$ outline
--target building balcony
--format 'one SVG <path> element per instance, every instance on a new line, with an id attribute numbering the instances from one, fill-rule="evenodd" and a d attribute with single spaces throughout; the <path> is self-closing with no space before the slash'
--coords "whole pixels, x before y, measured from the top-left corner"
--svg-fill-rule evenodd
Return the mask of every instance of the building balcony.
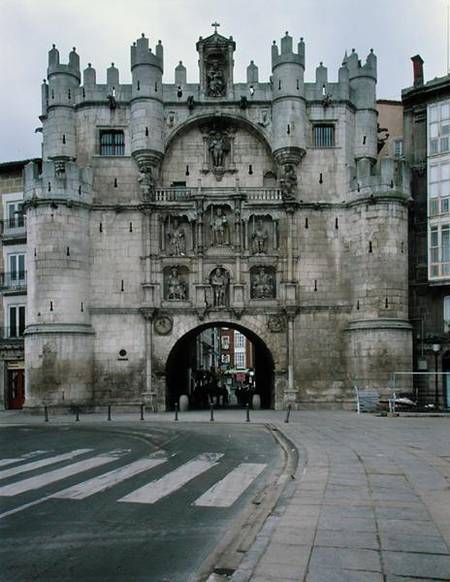
<path id="1" fill-rule="evenodd" d="M 0 273 L 0 291 L 4 294 L 21 294 L 26 292 L 27 284 L 27 271 L 16 271 L 14 272 L 6 272 Z"/>
<path id="2" fill-rule="evenodd" d="M 6 219 L 0 221 L 0 235 L 3 244 L 16 244 L 21 241 L 26 242 L 26 216 L 20 214 L 14 217 Z"/>
<path id="3" fill-rule="evenodd" d="M 200 196 L 229 199 L 232 195 L 244 195 L 249 203 L 279 203 L 283 201 L 283 197 L 281 189 L 273 188 L 262 188 L 254 187 L 238 188 L 226 187 L 206 188 L 200 187 L 196 188 L 180 187 L 173 187 L 169 188 L 159 188 L 154 191 L 152 197 L 152 202 L 173 202 L 177 203 L 182 202 L 188 202 Z"/>

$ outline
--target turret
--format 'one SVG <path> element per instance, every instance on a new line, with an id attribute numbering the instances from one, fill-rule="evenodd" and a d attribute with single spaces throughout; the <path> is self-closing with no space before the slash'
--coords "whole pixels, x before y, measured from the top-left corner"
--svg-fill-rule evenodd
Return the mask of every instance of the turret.
<path id="1" fill-rule="evenodd" d="M 247 68 L 247 84 L 251 85 L 259 83 L 258 82 L 258 68 L 255 64 L 253 60 L 251 60 L 250 63 Z"/>
<path id="2" fill-rule="evenodd" d="M 131 105 L 131 120 L 130 124 L 131 138 L 131 151 L 139 166 L 150 164 L 153 168 L 157 168 L 164 154 L 163 133 L 164 114 L 163 109 L 163 89 L 162 85 L 163 65 L 163 47 L 160 40 L 154 54 L 149 47 L 149 40 L 143 35 L 131 47 L 132 96 Z"/>
<path id="3" fill-rule="evenodd" d="M 281 53 L 275 42 L 272 48 L 272 93 L 273 103 L 272 107 L 273 129 L 273 152 L 278 164 L 290 163 L 297 164 L 305 153 L 306 146 L 305 141 L 305 126 L 306 120 L 304 89 L 305 47 L 302 38 L 298 44 L 297 52 L 293 52 L 293 39 L 287 32 L 281 41 Z"/>
<path id="4" fill-rule="evenodd" d="M 47 73 L 48 81 L 48 88 L 43 87 L 43 105 L 47 104 L 43 109 L 43 159 L 67 160 L 76 158 L 76 136 L 74 107 L 75 99 L 75 94 L 80 84 L 81 74 L 80 75 L 79 57 L 74 47 L 69 56 L 68 64 L 61 64 L 59 52 L 54 44 L 49 52 Z"/>
<path id="5" fill-rule="evenodd" d="M 182 89 L 186 85 L 187 79 L 187 71 L 185 66 L 184 66 L 182 61 L 179 61 L 179 63 L 175 69 L 175 84 Z"/>
<path id="6" fill-rule="evenodd" d="M 377 66 L 377 59 L 372 49 L 368 56 L 364 65 L 362 65 L 354 48 L 351 54 L 348 58 L 346 64 L 349 73 L 350 97 L 356 108 L 355 119 L 355 145 L 354 154 L 358 170 L 358 175 L 364 175 L 368 166 L 367 162 L 363 162 L 359 169 L 360 160 L 366 159 L 371 164 L 375 163 L 377 156 L 377 121 L 376 98 Z"/>

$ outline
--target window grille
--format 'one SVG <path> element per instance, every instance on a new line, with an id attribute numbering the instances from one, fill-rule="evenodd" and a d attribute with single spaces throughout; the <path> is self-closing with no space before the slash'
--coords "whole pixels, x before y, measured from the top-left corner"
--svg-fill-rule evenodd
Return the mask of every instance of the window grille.
<path id="1" fill-rule="evenodd" d="M 100 155 L 109 156 L 121 156 L 125 155 L 125 147 L 124 132 L 121 130 L 108 130 L 100 132 Z"/>
<path id="2" fill-rule="evenodd" d="M 333 147 L 335 146 L 335 129 L 334 125 L 324 125 L 322 124 L 313 126 L 313 143 L 314 147 L 322 148 Z"/>

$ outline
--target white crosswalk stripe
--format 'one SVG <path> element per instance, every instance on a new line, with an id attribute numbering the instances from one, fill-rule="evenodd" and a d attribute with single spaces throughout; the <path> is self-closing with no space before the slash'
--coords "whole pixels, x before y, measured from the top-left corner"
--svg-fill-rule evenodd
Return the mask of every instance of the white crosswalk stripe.
<path id="1" fill-rule="evenodd" d="M 93 450 L 89 448 L 75 450 L 62 454 L 31 462 L 12 468 L 0 471 L 0 479 L 5 479 L 9 477 L 18 475 L 22 473 L 30 471 L 73 458 L 92 451 Z"/>
<path id="2" fill-rule="evenodd" d="M 92 495 L 110 488 L 119 483 L 136 475 L 159 465 L 167 461 L 165 458 L 144 458 L 104 474 L 55 493 L 52 497 L 60 499 L 83 499 Z"/>
<path id="3" fill-rule="evenodd" d="M 89 458 L 49 472 L 29 478 L 7 485 L 0 487 L 0 496 L 13 496 L 28 491 L 41 488 L 47 485 L 84 471 L 94 468 L 113 461 L 117 460 L 117 456 L 100 455 L 95 457 Z"/>
<path id="4" fill-rule="evenodd" d="M 266 464 L 246 463 L 242 463 L 228 474 L 226 477 L 219 481 L 208 490 L 195 501 L 193 505 L 207 507 L 228 507 L 232 505 L 266 467 Z"/>
<path id="5" fill-rule="evenodd" d="M 174 470 L 157 480 L 151 482 L 123 497 L 118 501 L 148 504 L 152 504 L 176 491 L 193 479 L 219 463 L 216 462 L 224 455 L 221 453 L 204 453 Z"/>

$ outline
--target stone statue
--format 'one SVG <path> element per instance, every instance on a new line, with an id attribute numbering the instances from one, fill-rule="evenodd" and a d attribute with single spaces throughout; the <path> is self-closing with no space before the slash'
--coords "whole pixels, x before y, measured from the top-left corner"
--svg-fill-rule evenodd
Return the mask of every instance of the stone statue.
<path id="1" fill-rule="evenodd" d="M 222 209 L 218 206 L 215 216 L 212 216 L 210 224 L 211 230 L 211 244 L 214 246 L 222 246 L 228 244 L 228 222 L 226 217 L 223 213 Z"/>
<path id="2" fill-rule="evenodd" d="M 140 185 L 144 201 L 150 199 L 155 187 L 155 181 L 153 177 L 151 167 L 147 167 L 142 169 L 139 173 L 138 181 Z"/>
<path id="3" fill-rule="evenodd" d="M 167 299 L 170 301 L 182 301 L 186 299 L 186 286 L 184 282 L 180 277 L 178 273 L 178 269 L 176 267 L 172 267 L 169 275 L 167 279 Z"/>
<path id="4" fill-rule="evenodd" d="M 262 219 L 257 219 L 256 225 L 252 234 L 253 244 L 253 253 L 256 254 L 262 253 L 266 253 L 267 247 L 268 234 L 264 226 Z"/>
<path id="5" fill-rule="evenodd" d="M 226 88 L 224 74 L 217 59 L 214 59 L 207 73 L 207 92 L 208 96 L 215 97 L 221 96 L 225 95 L 225 90 Z"/>
<path id="6" fill-rule="evenodd" d="M 225 154 L 230 151 L 230 145 L 226 136 L 218 132 L 211 134 L 208 141 L 208 149 L 211 154 L 214 168 L 224 168 L 224 160 Z"/>
<path id="7" fill-rule="evenodd" d="M 252 298 L 259 299 L 266 299 L 275 297 L 275 292 L 274 281 L 272 275 L 266 271 L 265 267 L 260 267 L 257 273 L 253 275 L 252 280 Z"/>
<path id="8" fill-rule="evenodd" d="M 221 267 L 217 267 L 212 273 L 210 277 L 210 283 L 212 287 L 213 291 L 213 296 L 214 306 L 225 306 L 226 302 L 226 295 L 228 284 L 228 278 L 225 270 Z"/>
<path id="9" fill-rule="evenodd" d="M 172 226 L 167 234 L 169 245 L 169 251 L 171 255 L 176 256 L 184 256 L 186 249 L 186 242 L 184 229 L 180 226 L 178 220 L 174 218 Z"/>
<path id="10" fill-rule="evenodd" d="M 286 164 L 284 167 L 284 174 L 280 181 L 282 191 L 283 195 L 286 199 L 294 199 L 297 191 L 297 186 L 298 182 L 294 165 L 290 164 Z"/>

